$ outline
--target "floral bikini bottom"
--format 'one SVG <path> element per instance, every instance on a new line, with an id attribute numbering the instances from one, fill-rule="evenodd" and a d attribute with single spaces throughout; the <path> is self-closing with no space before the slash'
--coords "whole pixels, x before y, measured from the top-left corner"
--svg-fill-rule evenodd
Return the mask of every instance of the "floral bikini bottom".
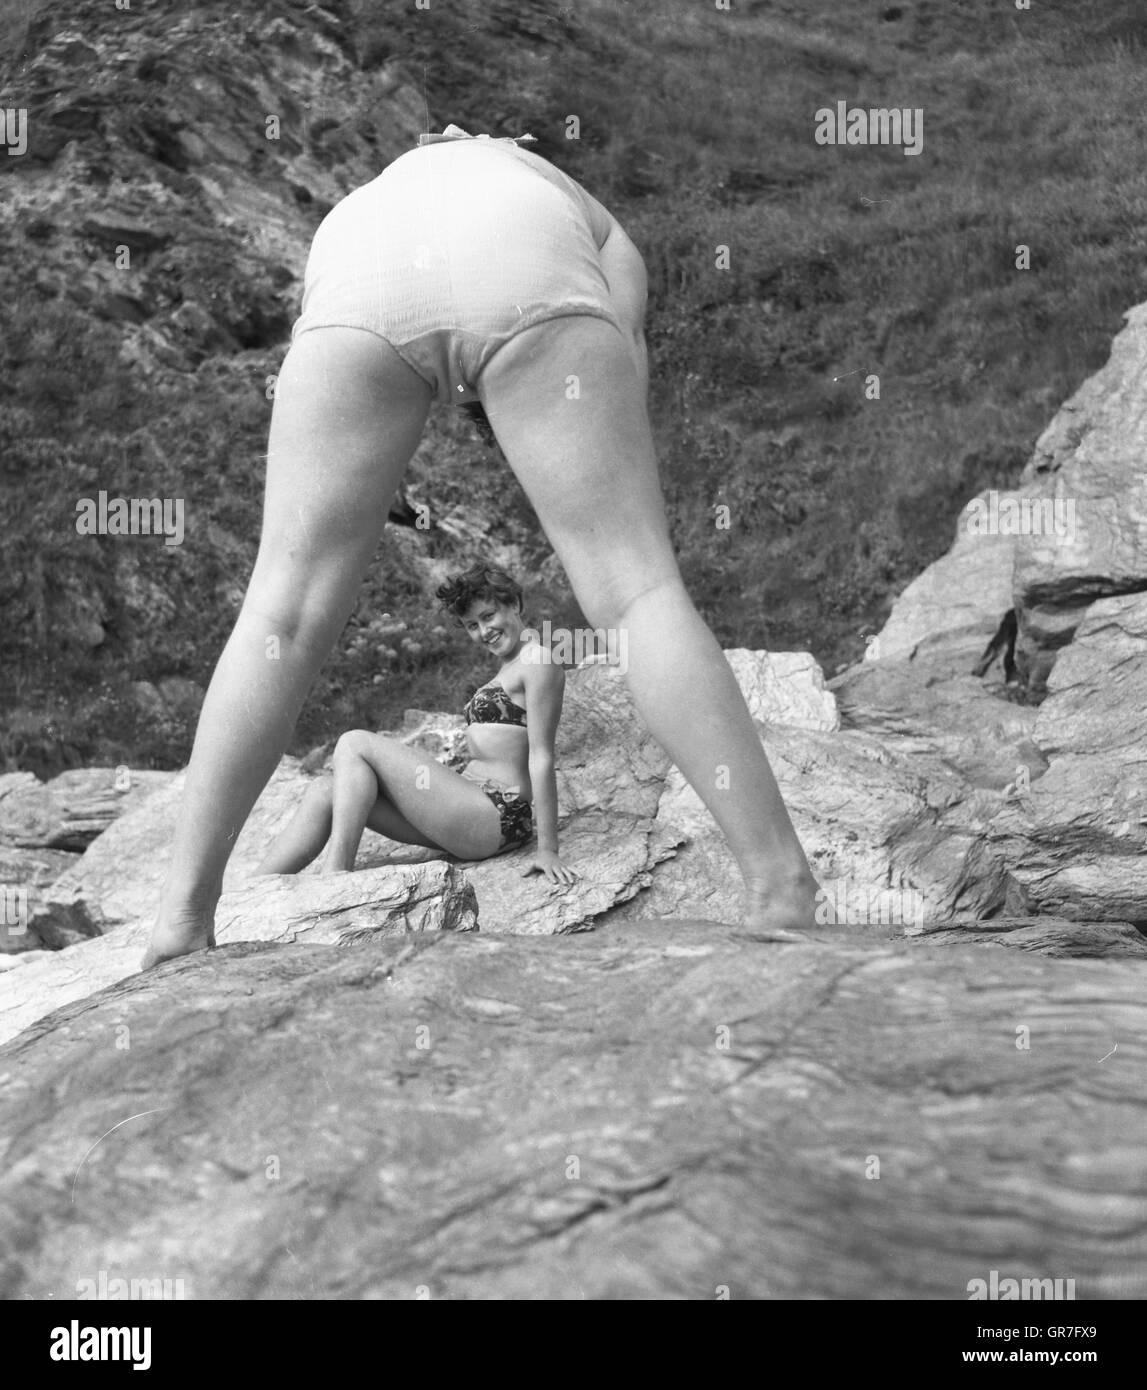
<path id="1" fill-rule="evenodd" d="M 520 847 L 529 841 L 533 834 L 532 804 L 522 796 L 517 787 L 507 787 L 492 779 L 480 780 L 473 778 L 466 778 L 474 781 L 489 798 L 498 812 L 501 829 L 501 842 L 496 853 L 500 854 Z"/>
<path id="2" fill-rule="evenodd" d="M 501 825 L 501 841 L 498 854 L 520 847 L 529 841 L 533 835 L 532 804 L 515 791 L 502 791 L 495 782 L 486 781 L 479 784 L 490 799 L 498 812 Z"/>

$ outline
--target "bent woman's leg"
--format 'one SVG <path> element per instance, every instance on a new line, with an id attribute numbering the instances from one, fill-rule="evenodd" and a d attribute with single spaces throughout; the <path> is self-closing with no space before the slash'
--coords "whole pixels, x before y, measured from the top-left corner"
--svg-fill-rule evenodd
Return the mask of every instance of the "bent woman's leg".
<path id="1" fill-rule="evenodd" d="M 812 926 L 817 887 L 736 680 L 717 643 L 686 594 L 669 539 L 644 393 L 629 343 L 613 325 L 595 318 L 571 315 L 525 329 L 493 354 L 481 375 L 478 390 L 502 448 L 564 566 L 583 611 L 593 625 L 627 630 L 628 686 L 641 717 L 704 802 L 726 836 L 746 880 L 746 923 L 765 935 Z"/>
<path id="2" fill-rule="evenodd" d="M 145 965 L 213 944 L 213 917 L 227 859 L 252 806 L 278 763 L 314 677 L 352 611 L 360 580 L 376 549 L 396 487 L 418 443 L 430 405 L 431 389 L 385 342 L 361 329 L 323 328 L 300 334 L 288 352 L 279 377 L 271 422 L 262 535 L 253 574 L 234 629 L 214 673 L 199 720 L 167 877 Z"/>

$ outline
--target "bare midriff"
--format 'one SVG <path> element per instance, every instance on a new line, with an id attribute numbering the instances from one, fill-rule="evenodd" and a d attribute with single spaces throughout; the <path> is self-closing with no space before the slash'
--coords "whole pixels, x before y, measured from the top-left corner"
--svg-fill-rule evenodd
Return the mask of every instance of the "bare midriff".
<path id="1" fill-rule="evenodd" d="M 493 780 L 505 787 L 518 786 L 523 797 L 533 800 L 528 767 L 529 740 L 526 729 L 520 726 L 485 724 L 470 725 L 467 731 L 467 745 L 471 760 L 461 774 L 469 780 L 480 781 Z"/>

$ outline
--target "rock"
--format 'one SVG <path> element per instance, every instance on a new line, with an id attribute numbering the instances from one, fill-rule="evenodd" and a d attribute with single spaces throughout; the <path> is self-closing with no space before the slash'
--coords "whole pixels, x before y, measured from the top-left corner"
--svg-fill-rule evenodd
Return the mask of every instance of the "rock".
<path id="1" fill-rule="evenodd" d="M 105 917 L 98 904 L 81 898 L 71 899 L 59 896 L 52 897 L 50 890 L 43 894 L 32 910 L 28 934 L 35 938 L 37 944 L 55 952 L 102 935 L 116 925 Z M 61 969 L 66 972 L 71 968 L 70 962 L 61 962 Z"/>
<path id="2" fill-rule="evenodd" d="M 15 792 L 41 788 L 41 784 L 39 780 L 33 773 L 20 771 L 0 775 L 0 815 L 3 814 L 3 801 Z M 36 722 L 21 728 L 21 732 L 35 732 L 40 725 Z"/>
<path id="3" fill-rule="evenodd" d="M 1099 598 L 1147 589 L 1147 475 L 1142 462 L 1147 450 L 1147 419 L 1140 407 L 1147 384 L 1147 304 L 1126 313 L 1126 327 L 1114 340 L 1108 365 L 1085 381 L 1042 434 L 1015 490 L 983 493 L 964 508 L 953 549 L 910 584 L 898 598 L 871 654 L 876 659 L 942 657 L 950 675 L 969 671 L 1010 609 L 1016 613 L 1015 661 L 1017 673 L 1033 702 L 1042 699 L 1056 655 L 1068 644 L 1089 606 Z"/>
<path id="4" fill-rule="evenodd" d="M 173 773 L 124 768 L 76 769 L 66 771 L 45 784 L 22 781 L 0 789 L 0 843 L 29 848 L 84 849 L 122 814 L 138 808 L 172 779 Z"/>
<path id="5" fill-rule="evenodd" d="M 1033 534 L 1017 537 L 1014 597 L 1018 620 L 1016 662 L 1032 696 L 1040 698 L 1056 658 L 1095 599 L 1147 589 L 1147 417 L 1141 405 L 1147 392 L 1147 303 L 1125 314 L 1126 327 L 1115 337 L 1108 362 L 1065 403 L 1038 441 L 1020 482 L 1034 499 L 1058 505 L 1071 523 L 1068 535 Z"/>
<path id="6" fill-rule="evenodd" d="M 166 246 L 172 239 L 172 232 L 155 226 L 150 220 L 129 219 L 121 215 L 112 217 L 95 215 L 86 218 L 78 224 L 80 234 L 94 241 L 107 251 L 114 252 L 122 245 L 129 247 L 132 253 L 146 253 Z"/>
<path id="7" fill-rule="evenodd" d="M 25 895 L 26 918 L 25 922 L 5 922 L 0 914 L 0 955 L 35 951 L 50 943 L 43 940 L 36 929 L 35 918 L 42 908 L 45 891 L 60 874 L 75 862 L 76 855 L 71 852 L 47 849 L 23 849 L 0 844 L 0 892 L 8 893 L 19 888 Z"/>
<path id="8" fill-rule="evenodd" d="M 338 943 L 367 939 L 375 935 L 446 930 L 477 931 L 477 902 L 474 890 L 462 871 L 441 859 L 422 864 L 371 869 L 333 875 L 266 875 L 254 877 L 221 898 L 216 915 L 216 935 L 218 945 L 251 940 Z"/>
<path id="9" fill-rule="evenodd" d="M 52 952 L 39 949 L 30 949 L 22 952 L 9 952 L 0 954 L 0 972 L 9 971 L 21 965 L 29 964 L 37 960 L 50 958 Z"/>
<path id="10" fill-rule="evenodd" d="M 762 741 L 795 827 L 819 883 L 830 898 L 891 888 L 923 904 L 924 919 L 930 924 L 999 912 L 1005 903 L 1006 873 L 1001 855 L 987 845 L 987 829 L 1003 802 L 1002 794 L 973 788 L 954 770 L 913 741 L 901 752 L 897 741 L 846 729 L 834 734 L 781 726 L 762 728 Z M 714 819 L 675 768 L 668 774 L 655 825 L 688 841 L 673 860 L 658 869 L 648 893 L 604 915 L 603 923 L 680 911 L 732 922 L 740 919 L 741 880 L 736 864 Z"/>
<path id="11" fill-rule="evenodd" d="M 70 908 L 79 901 L 97 907 L 108 923 L 133 921 L 154 911 L 165 874 L 186 772 L 160 774 L 166 781 L 150 798 L 142 813 L 121 817 L 96 839 L 72 868 L 60 876 L 47 895 L 48 904 Z M 267 785 L 238 839 L 224 879 L 225 892 L 253 873 L 265 856 L 268 845 L 293 814 L 306 783 L 299 775 L 297 759 L 285 758 Z"/>
<path id="12" fill-rule="evenodd" d="M 460 716 L 408 708 L 404 713 L 403 726 L 396 734 L 404 741 L 424 748 L 436 758 L 449 764 L 464 762 L 466 758 L 465 727 L 464 720 Z"/>
<path id="13" fill-rule="evenodd" d="M 560 820 L 588 810 L 627 822 L 651 819 L 656 813 L 669 760 L 661 748 L 650 739 L 627 692 L 622 674 L 616 666 L 595 664 L 567 674 L 562 717 L 554 744 Z"/>
<path id="14" fill-rule="evenodd" d="M 999 917 L 984 921 L 963 921 L 929 929 L 911 939 L 930 946 L 971 942 L 975 944 L 1005 945 L 1054 957 L 1087 958 L 1106 958 L 1129 957 L 1147 960 L 1147 939 L 1132 923 L 1081 922 L 1047 916 L 1036 918 Z"/>
<path id="15" fill-rule="evenodd" d="M 943 663 L 945 674 L 954 675 L 968 673 L 998 628 L 1003 615 L 1012 607 L 1013 569 L 1017 537 L 1009 534 L 982 533 L 969 523 L 987 503 L 989 494 L 985 492 L 968 504 L 957 523 L 955 541 L 950 551 L 911 582 L 894 602 L 889 618 L 870 648 L 872 660 L 929 658 Z M 999 501 L 1018 498 L 1018 493 L 999 493 Z"/>
<path id="16" fill-rule="evenodd" d="M 553 934 L 590 929 L 617 904 L 632 900 L 653 882 L 653 868 L 672 856 L 684 837 L 676 830 L 644 817 L 620 822 L 614 817 L 587 812 L 561 827 L 561 850 L 564 861 L 577 866 L 580 878 L 572 887 L 562 888 L 548 884 L 538 873 L 523 878 L 523 866 L 531 857 L 527 849 L 483 861 L 463 865 L 478 894 L 482 931 L 522 934 Z"/>
<path id="17" fill-rule="evenodd" d="M 217 911 L 217 941 L 220 945 L 243 941 L 294 942 L 337 944 L 379 936 L 445 930 L 472 931 L 477 927 L 474 890 L 457 868 L 440 861 L 428 864 L 388 867 L 326 878 L 306 876 L 266 876 L 251 878 L 238 889 L 223 895 Z M 0 1041 L 7 1040 L 63 1004 L 82 1000 L 138 972 L 150 934 L 151 918 L 142 917 L 108 931 L 65 951 L 38 954 L 24 970 L 0 975 Z"/>
<path id="18" fill-rule="evenodd" d="M 1032 740 L 1038 710 L 1009 698 L 1006 686 L 990 684 L 969 674 L 948 675 L 949 664 L 946 654 L 919 654 L 914 658 L 889 658 L 859 663 L 829 683 L 845 727 L 863 730 L 883 739 L 893 736 L 896 749 L 903 753 L 917 751 L 938 756 L 975 786 L 1003 791 L 1016 777 L 1018 765 L 1025 765 L 1031 781 L 1041 776 L 1048 763 Z"/>
<path id="19" fill-rule="evenodd" d="M 21 848 L 0 844 L 0 882 L 10 885 L 19 884 L 34 890 L 44 890 L 67 869 L 77 862 L 77 852 L 43 848 Z"/>
<path id="20" fill-rule="evenodd" d="M 1078 1300 L 1147 1296 L 1141 1017 L 1145 968 L 973 947 L 863 941 L 845 933 L 836 944 L 761 947 L 710 923 L 659 921 L 566 938 L 500 938 L 440 932 L 340 947 L 246 944 L 170 964 L 46 1017 L 0 1053 L 0 1158 L 7 1178 L 0 1196 L 0 1297 L 69 1300 L 101 1274 L 179 1279 L 186 1299 L 714 1299 L 968 1298 L 972 1280 L 1000 1277 L 1073 1280 L 1060 1293 Z"/>
<path id="21" fill-rule="evenodd" d="M 755 719 L 796 728 L 834 731 L 841 726 L 834 695 L 826 688 L 821 669 L 809 652 L 771 652 L 731 649 L 724 652 Z"/>
<path id="22" fill-rule="evenodd" d="M 1031 738 L 1049 765 L 1039 778 L 1021 779 L 1007 805 L 990 824 L 989 839 L 1008 867 L 1010 911 L 1088 920 L 1147 922 L 1147 819 L 1144 812 L 1144 788 L 1147 784 L 1147 735 L 1142 722 L 1147 705 L 1147 593 L 1108 598 L 1093 604 L 1051 671 L 1047 697 L 1040 707 Z"/>
<path id="23" fill-rule="evenodd" d="M 1147 919 L 1142 826 L 1133 802 L 1145 754 L 1133 712 L 1143 709 L 1147 666 L 1140 655 L 1142 617 L 1126 598 L 1115 622 L 1084 631 L 1075 661 L 1091 684 L 1038 710 L 998 697 L 998 688 L 948 674 L 944 653 L 863 664 L 835 682 L 848 728 L 840 728 L 834 695 L 804 655 L 733 653 L 730 659 L 753 710 L 788 808 L 821 886 L 826 920 L 868 925 L 880 938 L 918 934 L 1008 915 L 1136 924 Z M 564 856 L 581 874 L 577 884 L 556 891 L 528 868 L 530 848 L 459 868 L 476 891 L 481 931 L 524 935 L 578 932 L 652 915 L 690 914 L 734 923 L 740 917 L 741 881 L 723 836 L 699 799 L 642 728 L 618 668 L 596 663 L 570 674 L 558 742 L 560 834 Z M 149 917 L 158 898 L 182 786 L 180 774 L 137 814 L 118 821 L 44 893 L 51 920 L 35 919 L 41 942 L 54 944 Z M 242 889 L 310 782 L 294 759 L 284 759 L 240 836 L 224 885 L 229 893 Z M 458 718 L 411 710 L 397 735 L 450 762 L 461 730 Z M 367 834 L 357 864 L 359 870 L 437 863 L 434 854 Z M 44 965 L 37 1009 L 52 1007 L 51 970 Z M 90 962 L 104 949 L 114 963 L 119 948 L 91 941 L 81 948 Z M 71 989 L 74 971 L 61 959 L 55 977 Z M 316 879 L 314 902 L 329 891 Z M 1080 713 L 1093 721 L 1081 734 Z"/>

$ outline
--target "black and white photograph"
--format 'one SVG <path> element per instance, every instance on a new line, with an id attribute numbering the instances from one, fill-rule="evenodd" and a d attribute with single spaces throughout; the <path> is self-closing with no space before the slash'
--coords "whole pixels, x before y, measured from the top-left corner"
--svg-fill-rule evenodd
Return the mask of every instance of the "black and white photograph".
<path id="1" fill-rule="evenodd" d="M 776 1343 L 847 1356 L 851 1327 L 903 1332 L 901 1303 L 928 1304 L 925 1367 L 1114 1361 L 1105 1320 L 1147 1292 L 1147 2 L 1104 0 L 0 0 L 0 1299 L 18 1303 L 23 1364 L 107 1363 L 160 1375 L 210 1369 L 217 1354 L 178 1303 L 213 1302 L 249 1347 L 243 1370 L 292 1371 L 289 1302 L 792 1302 Z"/>

